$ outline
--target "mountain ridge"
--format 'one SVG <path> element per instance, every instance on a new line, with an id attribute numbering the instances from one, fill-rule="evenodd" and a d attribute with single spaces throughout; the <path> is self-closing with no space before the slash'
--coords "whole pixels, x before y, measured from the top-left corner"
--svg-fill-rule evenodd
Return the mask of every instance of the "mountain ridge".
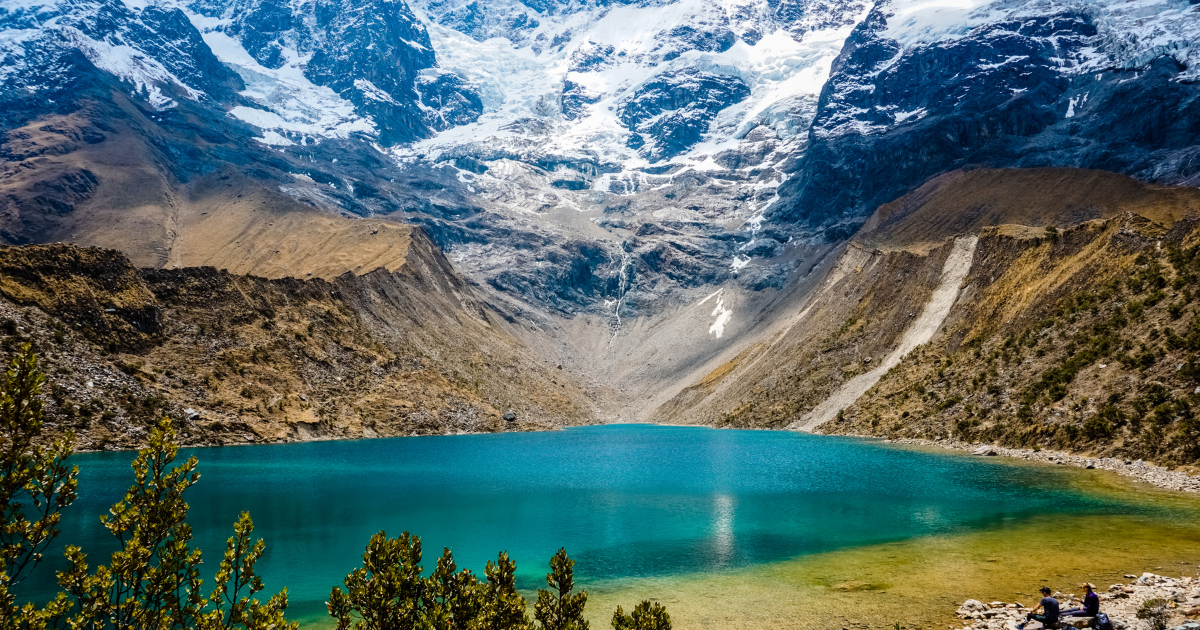
<path id="1" fill-rule="evenodd" d="M 268 279 L 203 267 L 137 269 L 120 252 L 67 245 L 40 245 L 0 248 L 0 314 L 4 317 L 2 346 L 10 350 L 25 342 L 35 344 L 48 376 L 46 391 L 49 435 L 75 429 L 82 448 L 135 448 L 164 413 L 176 418 L 185 444 L 214 444 L 542 429 L 592 421 L 591 403 L 574 384 L 540 361 L 514 336 L 503 315 L 476 298 L 472 287 L 460 278 L 418 228 L 411 234 L 404 264 L 394 272 L 381 267 L 358 276 L 349 271 L 331 280 Z"/>

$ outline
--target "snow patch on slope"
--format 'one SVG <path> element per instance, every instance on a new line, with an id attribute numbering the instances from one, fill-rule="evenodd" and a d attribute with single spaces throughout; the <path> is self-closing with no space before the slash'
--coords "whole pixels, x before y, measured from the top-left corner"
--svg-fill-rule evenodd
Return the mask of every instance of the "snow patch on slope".
<path id="1" fill-rule="evenodd" d="M 725 306 L 724 297 L 722 296 L 718 298 L 714 309 L 710 316 L 716 318 L 709 328 L 708 333 L 718 339 L 722 337 L 725 328 L 732 318 L 733 311 Z"/>
<path id="2" fill-rule="evenodd" d="M 266 108 L 265 110 L 242 106 L 235 107 L 228 113 L 236 118 L 265 130 L 273 130 L 318 137 L 345 138 L 354 133 L 374 135 L 377 128 L 371 119 L 359 115 L 350 101 L 344 99 L 330 88 L 315 85 L 303 74 L 302 65 L 306 60 L 291 49 L 284 49 L 282 53 L 286 61 L 278 70 L 264 67 L 248 53 L 239 41 L 216 29 L 221 22 L 191 13 L 186 14 L 201 33 L 204 40 L 219 60 L 234 69 L 247 87 L 241 94 Z"/>
<path id="3" fill-rule="evenodd" d="M 617 116 L 618 105 L 636 90 L 663 72 L 685 68 L 738 77 L 751 89 L 750 97 L 721 111 L 703 141 L 672 161 L 702 170 L 709 154 L 738 146 L 741 137 L 757 125 L 768 125 L 783 139 L 798 138 L 808 129 L 803 110 L 815 111 L 817 97 L 852 25 L 806 32 L 801 42 L 779 27 L 763 35 L 752 45 L 740 39 L 725 51 L 687 50 L 673 57 L 662 53 L 664 32 L 727 23 L 732 12 L 757 6 L 754 2 L 731 7 L 713 0 L 681 0 L 652 6 L 591 7 L 563 14 L 539 15 L 537 28 L 481 41 L 424 17 L 442 69 L 458 73 L 480 87 L 485 112 L 478 122 L 454 128 L 395 152 L 400 159 L 426 159 L 435 161 L 483 147 L 522 155 L 547 154 L 619 167 L 624 176 L 648 165 L 647 160 L 625 144 L 631 133 Z M 565 80 L 573 83 L 595 98 L 575 120 L 565 120 L 560 100 Z M 575 52 L 612 48 L 605 61 L 590 67 L 571 69 Z M 535 134 L 515 121 L 534 119 L 541 125 Z"/>
<path id="4" fill-rule="evenodd" d="M 151 105 L 161 110 L 175 105 L 174 100 L 162 92 L 164 88 L 182 97 L 197 101 L 205 95 L 202 91 L 188 85 L 157 60 L 139 48 L 137 39 L 129 32 L 128 24 L 118 23 L 115 28 L 107 24 L 103 28 L 113 28 L 100 39 L 93 38 L 75 26 L 97 20 L 100 13 L 115 10 L 119 17 L 137 23 L 144 4 L 133 2 L 109 8 L 95 3 L 79 5 L 66 1 L 32 2 L 25 0 L 2 0 L 0 6 L 0 70 L 0 81 L 31 75 L 43 69 L 28 67 L 24 46 L 68 47 L 77 49 L 94 65 L 133 85 L 136 90 L 149 92 Z M 44 86 L 25 86 L 35 91 Z"/>
<path id="5" fill-rule="evenodd" d="M 1094 18 L 1100 33 L 1100 45 L 1083 59 L 1064 60 L 1063 71 L 1076 74 L 1092 72 L 1110 67 L 1127 70 L 1143 67 L 1159 56 L 1169 55 L 1188 68 L 1180 79 L 1193 80 L 1200 76 L 1200 7 L 1185 0 L 1014 0 L 891 0 L 884 5 L 888 13 L 887 26 L 879 35 L 897 42 L 906 49 L 963 37 L 978 27 L 999 22 L 1071 12 L 1089 14 Z"/>

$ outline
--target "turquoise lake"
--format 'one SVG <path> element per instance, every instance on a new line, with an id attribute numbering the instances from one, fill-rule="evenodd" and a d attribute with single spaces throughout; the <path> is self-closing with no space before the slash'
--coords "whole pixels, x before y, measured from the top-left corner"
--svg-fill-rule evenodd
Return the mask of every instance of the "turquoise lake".
<path id="1" fill-rule="evenodd" d="M 562 545 L 576 561 L 576 582 L 600 590 L 673 579 L 690 580 L 777 565 L 796 559 L 913 540 L 949 540 L 975 533 L 1013 529 L 1048 519 L 1120 518 L 1174 530 L 1190 546 L 1197 527 L 1194 504 L 1090 486 L 1085 471 L 894 447 L 873 441 L 792 433 L 612 424 L 554 432 L 425 437 L 195 449 L 180 453 L 199 457 L 200 482 L 189 491 L 190 521 L 212 571 L 239 511 L 249 511 L 268 550 L 260 566 L 269 593 L 287 585 L 295 618 L 319 622 L 331 587 L 357 565 L 368 537 L 383 529 L 391 536 L 407 530 L 422 537 L 427 569 L 445 546 L 452 548 L 458 565 L 481 574 L 485 562 L 504 549 L 516 560 L 522 589 L 542 586 L 548 559 Z M 131 485 L 130 452 L 80 454 L 73 458 L 81 468 L 80 499 L 65 514 L 62 539 L 81 544 L 94 563 L 105 561 L 114 544 L 97 519 Z M 40 589 L 50 588 L 51 571 L 42 569 Z"/>

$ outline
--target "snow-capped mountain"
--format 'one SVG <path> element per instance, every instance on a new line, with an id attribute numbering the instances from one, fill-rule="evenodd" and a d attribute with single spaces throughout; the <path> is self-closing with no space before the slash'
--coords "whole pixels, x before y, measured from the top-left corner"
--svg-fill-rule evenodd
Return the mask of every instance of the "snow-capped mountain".
<path id="1" fill-rule="evenodd" d="M 969 166 L 1067 166 L 1117 171 L 1160 183 L 1196 183 L 1200 167 L 1200 89 L 1200 6 L 1186 0 L 1150 0 L 1077 2 L 1044 0 L 989 2 L 976 0 L 948 3 L 897 0 L 879 3 L 853 33 L 822 92 L 821 104 L 810 132 L 811 143 L 798 170 L 780 191 L 789 200 L 773 209 L 771 219 L 790 223 L 825 224 L 840 216 L 856 220 L 941 172 Z"/>
<path id="2" fill-rule="evenodd" d="M 733 279 L 750 290 L 779 286 L 827 241 L 846 237 L 872 210 L 947 170 L 973 166 L 1075 166 L 1124 172 L 1153 182 L 1195 182 L 1200 169 L 1199 6 L 1187 0 L 635 0 L 630 2 L 527 0 L 0 0 L 0 96 L 7 131 L 33 123 L 42 115 L 87 111 L 94 128 L 116 109 L 87 109 L 111 87 L 143 111 L 145 133 L 181 181 L 228 164 L 305 204 L 356 214 L 389 214 L 423 225 L 469 275 L 523 301 L 563 313 L 587 311 L 615 318 L 658 310 L 678 298 Z M 86 204 L 90 189 L 73 194 L 71 204 Z M 219 125 L 224 145 L 203 135 Z M 82 76 L 95 91 L 78 91 Z"/>
<path id="3" fill-rule="evenodd" d="M 567 312 L 593 304 L 642 313 L 676 290 L 735 279 L 755 288 L 778 285 L 804 255 L 804 247 L 785 252 L 790 235 L 773 234 L 758 221 L 803 152 L 820 92 L 843 43 L 871 7 L 862 1 L 793 2 L 682 0 L 675 2 L 595 3 L 414 3 L 415 11 L 425 16 L 440 67 L 476 86 L 485 108 L 477 121 L 391 151 L 403 164 L 453 164 L 455 182 L 489 211 L 488 218 L 532 235 L 538 247 L 502 247 L 503 237 L 451 244 L 452 257 L 495 286 L 548 302 Z"/>
<path id="4" fill-rule="evenodd" d="M 215 57 L 186 16 L 180 10 L 155 5 L 129 6 L 117 0 L 57 0 L 28 2 L 8 0 L 0 4 L 0 80 L 7 99 L 54 90 L 77 77 L 59 72 L 68 57 L 81 56 L 93 65 L 142 92 L 149 103 L 158 108 L 169 108 L 179 98 L 223 104 L 239 100 L 237 92 L 245 88 L 237 75 Z"/>

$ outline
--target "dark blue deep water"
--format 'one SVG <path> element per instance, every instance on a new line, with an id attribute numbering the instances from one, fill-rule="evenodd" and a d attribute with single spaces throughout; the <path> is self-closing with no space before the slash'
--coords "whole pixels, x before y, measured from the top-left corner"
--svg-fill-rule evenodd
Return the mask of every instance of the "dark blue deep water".
<path id="1" fill-rule="evenodd" d="M 1132 513 L 1152 509 L 1077 489 L 1078 470 L 1009 464 L 983 458 L 893 448 L 876 442 L 792 433 L 630 425 L 617 425 L 552 432 L 408 438 L 198 449 L 182 452 L 199 457 L 200 482 L 187 494 L 197 541 L 212 572 L 239 511 L 249 511 L 268 546 L 261 568 L 270 593 L 286 584 L 296 614 L 318 614 L 331 589 L 357 562 L 370 535 L 383 529 L 391 536 L 407 530 L 422 536 L 427 567 L 434 565 L 443 545 L 452 548 L 459 566 L 482 572 L 483 564 L 504 549 L 516 560 L 524 589 L 541 585 L 549 557 L 562 545 L 577 561 L 577 581 L 717 571 L 823 551 L 974 529 L 1051 513 Z M 131 452 L 79 454 L 81 499 L 66 513 L 63 540 L 81 543 L 94 562 L 104 561 L 113 544 L 98 519 L 131 483 Z"/>

